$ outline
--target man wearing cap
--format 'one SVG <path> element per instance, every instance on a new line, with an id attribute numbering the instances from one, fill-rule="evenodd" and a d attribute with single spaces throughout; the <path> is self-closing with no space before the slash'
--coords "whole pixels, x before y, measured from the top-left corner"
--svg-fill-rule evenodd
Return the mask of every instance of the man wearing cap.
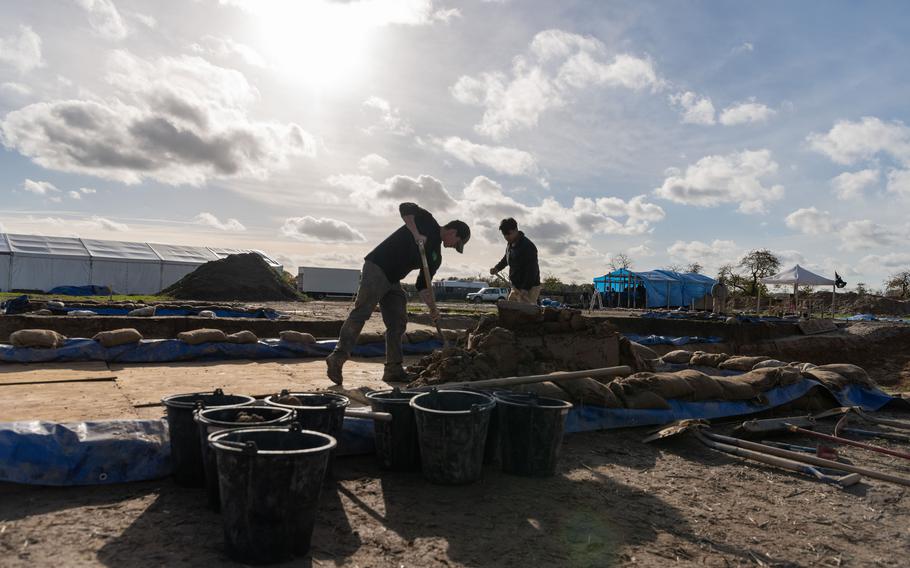
<path id="1" fill-rule="evenodd" d="M 507 300 L 536 305 L 540 294 L 541 286 L 537 247 L 518 228 L 517 221 L 513 218 L 508 218 L 501 221 L 499 229 L 507 243 L 506 253 L 498 264 L 489 270 L 491 274 L 496 274 L 507 265 L 509 266 L 509 279 L 513 287 Z"/>
<path id="2" fill-rule="evenodd" d="M 329 379 L 340 385 L 343 381 L 342 367 L 349 356 L 364 325 L 378 303 L 385 326 L 386 360 L 383 380 L 389 382 L 402 382 L 410 379 L 402 366 L 402 335 L 406 332 L 408 299 L 400 283 L 412 270 L 420 270 L 416 283 L 420 298 L 429 306 L 432 319 L 438 321 L 439 313 L 433 300 L 432 283 L 424 280 L 419 242 L 424 245 L 431 278 L 442 264 L 441 247 L 454 248 L 461 254 L 470 237 L 469 227 L 462 221 L 454 220 L 441 227 L 430 213 L 413 203 L 402 203 L 398 209 L 404 224 L 371 251 L 365 258 L 355 305 L 343 325 L 335 349 L 326 359 Z"/>

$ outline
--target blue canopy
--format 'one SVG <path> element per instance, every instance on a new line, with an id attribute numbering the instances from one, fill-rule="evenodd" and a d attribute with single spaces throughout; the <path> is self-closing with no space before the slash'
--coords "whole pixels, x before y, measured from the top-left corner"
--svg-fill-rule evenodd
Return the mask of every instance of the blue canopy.
<path id="1" fill-rule="evenodd" d="M 598 292 L 618 295 L 621 305 L 652 308 L 661 307 L 689 306 L 693 300 L 697 301 L 709 295 L 716 280 L 704 275 L 695 273 L 681 273 L 668 270 L 657 270 L 634 272 L 623 268 L 593 279 L 595 288 Z M 643 288 L 644 298 L 640 292 Z"/>

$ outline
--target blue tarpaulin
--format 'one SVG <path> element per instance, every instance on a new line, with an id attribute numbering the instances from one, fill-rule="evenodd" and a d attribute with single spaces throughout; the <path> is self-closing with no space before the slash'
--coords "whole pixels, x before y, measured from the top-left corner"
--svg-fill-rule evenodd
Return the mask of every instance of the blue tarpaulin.
<path id="1" fill-rule="evenodd" d="M 108 286 L 89 285 L 82 286 L 60 286 L 53 288 L 46 293 L 52 295 L 83 296 L 108 296 L 113 292 Z"/>
<path id="2" fill-rule="evenodd" d="M 692 343 L 719 343 L 723 341 L 723 338 L 714 336 L 705 337 L 695 336 L 682 336 L 676 337 L 672 336 L 652 335 L 647 336 L 631 334 L 624 334 L 629 340 L 644 345 L 684 345 Z"/>
<path id="3" fill-rule="evenodd" d="M 176 339 L 144 340 L 136 343 L 107 348 L 92 339 L 68 339 L 61 347 L 54 349 L 22 348 L 4 344 L 0 345 L 0 363 L 20 363 L 98 361 L 125 363 L 150 363 L 201 360 L 266 359 L 324 357 L 334 349 L 336 340 L 329 340 L 308 344 L 284 342 L 276 339 L 265 339 L 253 344 L 213 343 L 190 345 Z M 416 355 L 430 353 L 443 345 L 438 339 L 416 343 L 403 344 L 403 353 Z M 372 343 L 355 346 L 352 355 L 364 357 L 378 357 L 385 354 L 385 343 Z"/>
<path id="4" fill-rule="evenodd" d="M 709 295 L 716 280 L 704 275 L 695 273 L 682 273 L 666 270 L 656 270 L 640 272 L 621 269 L 593 279 L 595 290 L 602 293 L 617 294 L 620 305 L 624 306 L 649 307 L 688 306 L 694 301 L 699 301 Z M 636 290 L 641 287 L 644 289 L 644 300 Z"/>
<path id="5" fill-rule="evenodd" d="M 156 307 L 155 316 L 195 316 L 204 310 L 212 311 L 219 318 L 240 318 L 277 319 L 281 316 L 276 310 L 265 308 L 251 311 L 205 308 L 184 308 Z M 89 310 L 101 316 L 121 316 L 126 315 L 134 308 L 83 306 L 85 307 L 67 307 L 51 310 L 56 313 L 64 315 L 69 312 L 80 310 Z"/>

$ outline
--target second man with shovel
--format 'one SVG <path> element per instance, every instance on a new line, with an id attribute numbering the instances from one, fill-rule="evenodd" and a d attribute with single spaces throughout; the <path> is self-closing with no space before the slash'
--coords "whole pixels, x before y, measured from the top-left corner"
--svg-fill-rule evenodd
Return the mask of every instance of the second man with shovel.
<path id="1" fill-rule="evenodd" d="M 386 362 L 383 378 L 385 382 L 403 382 L 409 379 L 402 365 L 402 335 L 406 332 L 408 299 L 399 282 L 414 270 L 421 270 L 423 263 L 419 242 L 426 253 L 431 279 L 441 265 L 441 247 L 454 248 L 460 253 L 470 238 L 470 230 L 465 222 L 454 220 L 441 227 L 431 214 L 414 203 L 403 203 L 398 207 L 404 225 L 390 235 L 365 257 L 360 283 L 354 307 L 342 326 L 336 347 L 326 360 L 328 378 L 340 385 L 343 381 L 342 367 L 349 357 L 364 326 L 378 303 L 385 326 Z M 422 272 L 418 275 L 416 286 L 421 299 L 430 307 L 430 314 L 434 321 L 438 320 L 439 314 L 433 298 L 432 282 L 427 282 Z"/>

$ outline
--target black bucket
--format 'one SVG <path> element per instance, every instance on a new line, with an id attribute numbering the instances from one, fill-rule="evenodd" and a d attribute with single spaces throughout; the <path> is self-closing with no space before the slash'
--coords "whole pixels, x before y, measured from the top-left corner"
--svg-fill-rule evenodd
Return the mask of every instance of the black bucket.
<path id="1" fill-rule="evenodd" d="M 296 422 L 287 427 L 245 428 L 217 432 L 208 439 L 216 455 L 223 526 L 227 553 L 234 560 L 245 563 L 260 564 L 284 561 L 309 552 L 320 492 L 325 476 L 330 454 L 337 444 L 334 438 L 324 433 L 302 430 Z"/>
<path id="2" fill-rule="evenodd" d="M 283 389 L 280 394 L 267 396 L 263 401 L 268 405 L 292 410 L 296 412 L 295 422 L 299 422 L 304 429 L 325 433 L 337 438 L 341 432 L 343 425 L 345 410 L 350 403 L 349 398 L 338 394 L 325 392 L 317 393 L 313 392 L 291 393 Z M 290 404 L 277 402 L 278 398 L 292 396 L 298 399 L 300 404 Z"/>
<path id="3" fill-rule="evenodd" d="M 434 390 L 412 397 L 409 404 L 415 411 L 423 474 L 431 483 L 446 484 L 465 484 L 477 481 L 481 478 L 485 446 L 490 416 L 495 404 L 494 399 L 486 394 L 460 390 Z"/>
<path id="4" fill-rule="evenodd" d="M 246 405 L 244 406 L 196 410 L 194 416 L 197 423 L 198 437 L 200 441 L 205 477 L 205 484 L 209 507 L 218 512 L 220 505 L 217 469 L 214 453 L 208 443 L 208 437 L 212 434 L 224 430 L 242 428 L 286 425 L 292 422 L 295 414 L 293 410 L 263 405 Z M 242 421 L 241 413 L 255 414 L 264 420 L 255 422 Z"/>
<path id="5" fill-rule="evenodd" d="M 172 395 L 162 399 L 162 403 L 166 406 L 175 482 L 180 485 L 188 487 L 203 487 L 205 477 L 197 427 L 193 417 L 194 411 L 198 406 L 203 409 L 244 405 L 255 403 L 254 397 L 243 395 L 224 394 L 220 388 L 212 392 L 193 393 Z"/>
<path id="6" fill-rule="evenodd" d="M 377 455 L 380 465 L 384 469 L 395 471 L 415 471 L 420 469 L 420 453 L 414 411 L 410 404 L 411 398 L 421 393 L 417 391 L 404 391 L 397 388 L 391 390 L 375 391 L 366 394 L 373 411 L 392 414 L 392 422 L 374 421 L 374 436 Z"/>
<path id="7" fill-rule="evenodd" d="M 551 476 L 555 474 L 565 427 L 566 417 L 573 404 L 562 400 L 539 397 L 534 394 L 514 393 L 506 394 L 496 393 L 500 451 L 503 472 L 522 476 L 541 477 Z"/>

